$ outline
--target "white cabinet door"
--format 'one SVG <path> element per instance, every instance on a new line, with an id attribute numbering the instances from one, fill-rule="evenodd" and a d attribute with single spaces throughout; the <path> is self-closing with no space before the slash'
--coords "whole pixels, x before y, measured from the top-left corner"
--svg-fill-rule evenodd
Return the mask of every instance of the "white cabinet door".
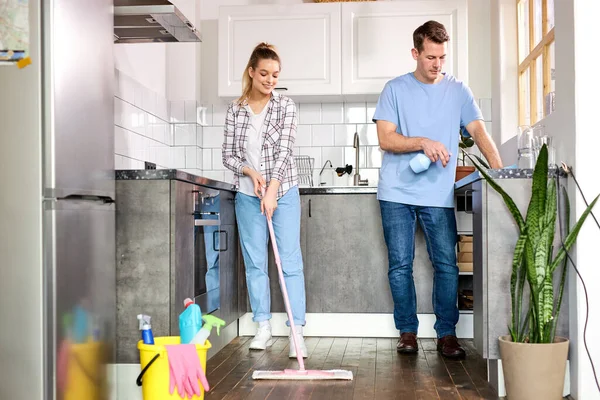
<path id="1" fill-rule="evenodd" d="M 348 2 L 342 4 L 342 93 L 347 94 L 379 94 L 388 80 L 414 70 L 416 63 L 411 54 L 413 43 L 412 35 L 415 29 L 428 20 L 435 20 L 445 25 L 450 37 L 445 71 L 466 82 L 468 78 L 467 21 L 466 0 L 435 0 L 409 1 L 400 0 L 385 2 Z"/>
<path id="2" fill-rule="evenodd" d="M 221 7 L 219 18 L 219 59 L 218 90 L 221 97 L 239 96 L 241 92 L 241 78 L 252 50 L 259 42 L 267 42 L 276 46 L 281 57 L 282 67 L 278 87 L 288 89 L 280 93 L 292 95 L 341 95 L 341 53 L 340 49 L 341 33 L 341 5 L 333 4 L 322 4 L 266 5 Z"/>

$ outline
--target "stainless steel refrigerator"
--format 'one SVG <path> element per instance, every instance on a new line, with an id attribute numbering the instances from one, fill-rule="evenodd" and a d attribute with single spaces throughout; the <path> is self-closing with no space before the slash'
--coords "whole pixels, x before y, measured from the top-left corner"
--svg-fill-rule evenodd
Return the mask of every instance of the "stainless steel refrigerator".
<path id="1" fill-rule="evenodd" d="M 0 66 L 0 395 L 0 399 L 108 399 L 106 366 L 114 361 L 115 302 L 114 118 L 113 5 L 112 0 L 8 0 L 13 4 L 28 5 L 31 64 L 21 69 L 14 66 Z"/>

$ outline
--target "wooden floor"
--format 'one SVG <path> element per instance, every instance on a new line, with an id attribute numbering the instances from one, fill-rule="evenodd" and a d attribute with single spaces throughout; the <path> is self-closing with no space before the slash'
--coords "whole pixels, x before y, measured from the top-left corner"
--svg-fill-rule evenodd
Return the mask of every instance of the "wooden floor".
<path id="1" fill-rule="evenodd" d="M 265 351 L 250 351 L 248 337 L 238 337 L 206 363 L 211 392 L 206 394 L 206 400 L 227 399 L 253 399 L 257 400 L 304 399 L 326 400 L 347 399 L 383 400 L 388 399 L 497 399 L 495 392 L 487 385 L 486 363 L 476 354 L 471 340 L 460 340 L 467 353 L 466 360 L 458 361 L 447 360 L 437 353 L 434 339 L 420 339 L 420 351 L 415 355 L 400 355 L 395 351 L 396 339 L 348 338 L 305 338 L 309 356 L 305 361 L 307 369 L 344 369 L 353 371 L 354 381 L 254 381 L 251 377 L 253 370 L 281 370 L 287 368 L 297 368 L 297 361 L 288 359 L 288 338 L 277 338 L 273 346 Z"/>

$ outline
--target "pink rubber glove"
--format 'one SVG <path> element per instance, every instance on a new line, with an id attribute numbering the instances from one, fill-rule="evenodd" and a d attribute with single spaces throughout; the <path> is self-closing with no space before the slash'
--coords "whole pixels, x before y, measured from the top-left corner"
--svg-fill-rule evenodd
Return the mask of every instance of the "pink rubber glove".
<path id="1" fill-rule="evenodd" d="M 199 396 L 201 395 L 201 391 L 198 383 L 198 379 L 201 382 L 205 392 L 209 392 L 210 388 L 204 372 L 201 365 L 197 352 L 194 345 L 193 350 L 186 351 L 184 356 L 185 360 L 186 368 L 189 378 L 192 383 L 194 390 L 195 394 Z"/>
<path id="2" fill-rule="evenodd" d="M 170 389 L 169 387 L 170 394 L 174 394 L 174 389 L 177 388 L 178 394 L 181 398 L 185 398 L 187 393 L 186 389 L 184 386 L 185 369 L 184 365 L 183 360 L 179 351 L 179 345 L 166 345 L 165 347 L 167 351 L 170 373 Z"/>

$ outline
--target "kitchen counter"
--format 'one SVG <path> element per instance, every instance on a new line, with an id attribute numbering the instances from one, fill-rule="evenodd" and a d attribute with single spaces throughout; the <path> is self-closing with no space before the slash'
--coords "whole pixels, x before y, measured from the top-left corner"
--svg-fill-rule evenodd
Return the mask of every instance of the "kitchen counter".
<path id="1" fill-rule="evenodd" d="M 176 180 L 199 185 L 220 190 L 236 191 L 235 186 L 231 184 L 195 175 L 176 169 L 159 169 L 155 170 L 115 170 L 115 180 Z"/>

